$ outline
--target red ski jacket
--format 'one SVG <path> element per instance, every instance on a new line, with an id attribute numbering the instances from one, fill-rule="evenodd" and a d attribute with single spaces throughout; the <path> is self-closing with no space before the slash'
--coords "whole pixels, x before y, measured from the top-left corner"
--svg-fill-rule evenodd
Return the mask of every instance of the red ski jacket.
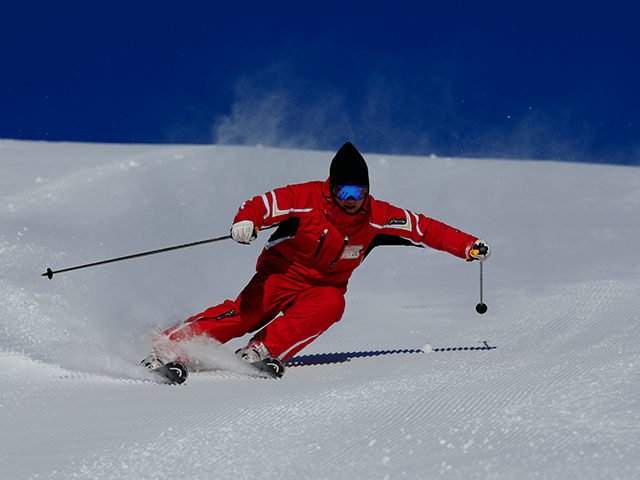
<path id="1" fill-rule="evenodd" d="M 277 265 L 284 272 L 312 285 L 333 285 L 345 292 L 348 280 L 355 269 L 374 247 L 381 245 L 405 245 L 426 246 L 447 252 L 464 259 L 471 260 L 469 252 L 477 238 L 469 235 L 438 221 L 375 199 L 370 194 L 358 214 L 349 216 L 334 202 L 330 194 L 329 180 L 285 186 L 271 191 L 247 201 L 241 206 L 234 219 L 234 223 L 250 219 L 258 229 L 278 224 L 278 228 L 271 236 L 259 258 L 257 268 L 265 264 Z"/>

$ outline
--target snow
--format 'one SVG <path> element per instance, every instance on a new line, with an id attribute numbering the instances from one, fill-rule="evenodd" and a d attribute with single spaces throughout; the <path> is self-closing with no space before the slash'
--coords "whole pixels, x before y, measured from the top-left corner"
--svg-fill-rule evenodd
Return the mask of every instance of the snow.
<path id="1" fill-rule="evenodd" d="M 490 309 L 482 316 L 474 311 L 479 299 L 479 267 L 441 252 L 405 247 L 381 247 L 372 253 L 351 279 L 344 318 L 300 355 L 352 352 L 359 355 L 348 363 L 290 367 L 282 380 L 250 379 L 237 372 L 193 374 L 182 387 L 157 384 L 137 363 L 146 355 L 151 334 L 237 294 L 250 277 L 267 232 L 249 247 L 227 241 L 46 277 L 43 272 L 225 235 L 237 208 L 246 199 L 284 184 L 326 178 L 332 153 L 243 147 L 73 144 L 0 140 L 0 357 L 3 366 L 0 387 L 0 470 L 6 479 L 79 478 L 157 479 L 264 478 L 307 479 L 636 478 L 640 463 L 640 261 L 636 252 L 640 229 L 640 168 L 553 162 L 367 155 L 374 196 L 439 219 L 489 241 L 493 254 L 484 266 L 484 300 Z M 246 337 L 221 348 L 199 346 L 212 362 L 233 362 L 231 351 L 246 342 Z M 374 356 L 372 352 L 415 350 Z"/>

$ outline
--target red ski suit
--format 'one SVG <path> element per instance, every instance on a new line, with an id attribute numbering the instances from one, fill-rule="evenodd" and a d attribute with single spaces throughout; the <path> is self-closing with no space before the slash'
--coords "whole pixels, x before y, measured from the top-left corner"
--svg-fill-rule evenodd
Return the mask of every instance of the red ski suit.
<path id="1" fill-rule="evenodd" d="M 293 356 L 341 318 L 345 307 L 344 295 L 352 273 L 374 246 L 395 244 L 425 246 L 444 251 L 470 261 L 469 252 L 477 238 L 432 219 L 391 205 L 368 196 L 357 215 L 348 215 L 332 200 L 328 180 L 286 186 L 255 197 L 242 205 L 234 219 L 234 223 L 250 219 L 258 229 L 278 224 L 278 228 L 271 236 L 257 262 L 256 273 L 235 301 L 228 300 L 167 330 L 162 336 L 166 340 L 179 341 L 194 335 L 206 335 L 223 343 L 247 333 L 259 331 L 254 337 L 265 345 L 273 356 L 279 357 L 284 361 Z"/>

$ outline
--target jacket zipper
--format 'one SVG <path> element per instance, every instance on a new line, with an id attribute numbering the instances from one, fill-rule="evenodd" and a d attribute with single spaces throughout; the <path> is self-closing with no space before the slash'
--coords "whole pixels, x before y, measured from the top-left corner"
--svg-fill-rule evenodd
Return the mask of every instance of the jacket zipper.
<path id="1" fill-rule="evenodd" d="M 345 236 L 343 244 L 338 254 L 329 268 L 329 270 L 331 270 L 339 259 L 342 253 L 348 242 L 349 238 L 348 236 Z"/>
<path id="2" fill-rule="evenodd" d="M 318 241 L 319 241 L 319 244 L 317 249 L 314 255 L 314 258 L 317 258 L 324 242 L 327 234 L 328 233 L 328 229 L 325 229 L 321 237 Z"/>

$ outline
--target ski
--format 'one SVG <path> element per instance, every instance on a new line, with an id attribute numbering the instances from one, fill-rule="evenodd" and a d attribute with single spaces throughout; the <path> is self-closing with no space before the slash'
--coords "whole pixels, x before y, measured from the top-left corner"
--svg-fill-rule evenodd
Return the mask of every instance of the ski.
<path id="1" fill-rule="evenodd" d="M 281 378 L 284 374 L 285 368 L 283 362 L 278 358 L 274 357 L 271 357 L 249 364 L 256 369 L 267 374 L 269 376 L 273 378 Z"/>
<path id="2" fill-rule="evenodd" d="M 176 361 L 172 361 L 167 363 L 160 367 L 155 369 L 151 369 L 150 371 L 160 376 L 164 379 L 168 380 L 171 384 L 181 384 L 185 382 L 189 374 L 188 370 L 186 366 L 180 362 Z"/>
<path id="3" fill-rule="evenodd" d="M 283 363 L 279 358 L 272 357 L 256 362 L 247 364 L 256 372 L 247 374 L 252 377 L 263 378 L 280 378 L 284 375 L 285 367 Z M 184 383 L 189 375 L 189 369 L 182 363 L 177 361 L 173 361 L 167 363 L 160 367 L 155 369 L 148 369 L 159 377 L 164 381 L 173 384 L 180 384 Z"/>

